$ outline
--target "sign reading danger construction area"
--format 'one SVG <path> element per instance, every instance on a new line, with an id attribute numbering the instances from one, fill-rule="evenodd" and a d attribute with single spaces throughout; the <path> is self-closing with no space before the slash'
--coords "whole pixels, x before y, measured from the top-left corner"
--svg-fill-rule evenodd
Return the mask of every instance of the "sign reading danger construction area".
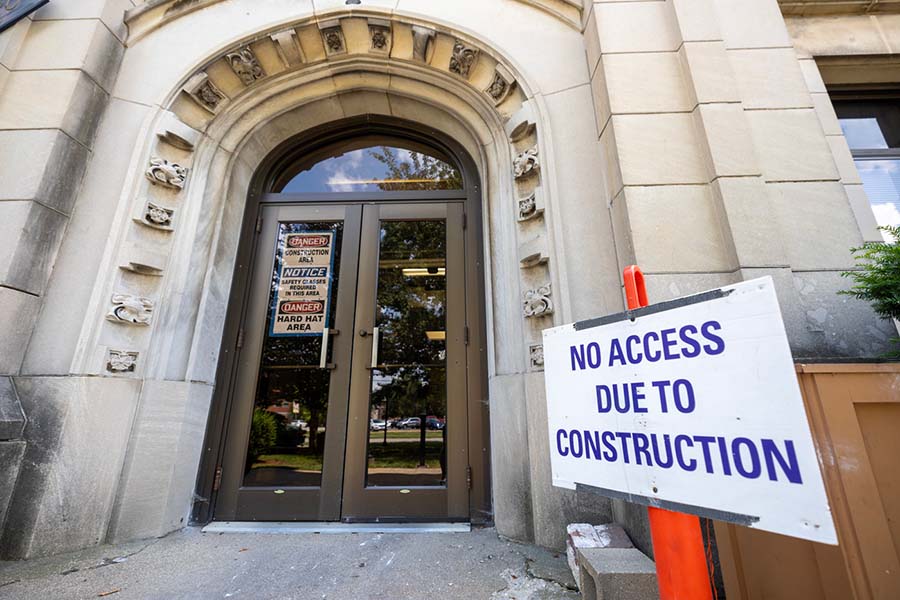
<path id="1" fill-rule="evenodd" d="M 289 336 L 322 335 L 328 320 L 330 292 L 333 277 L 334 235 L 332 231 L 318 232 L 288 233 L 281 237 L 278 250 L 281 259 L 276 286 L 276 292 L 271 310 L 271 323 L 270 336 Z"/>
<path id="2" fill-rule="evenodd" d="M 826 493 L 772 279 L 767 277 L 619 314 L 545 330 L 543 334 L 552 479 L 555 486 L 590 491 L 628 501 L 716 519 L 819 542 L 838 543 Z"/>

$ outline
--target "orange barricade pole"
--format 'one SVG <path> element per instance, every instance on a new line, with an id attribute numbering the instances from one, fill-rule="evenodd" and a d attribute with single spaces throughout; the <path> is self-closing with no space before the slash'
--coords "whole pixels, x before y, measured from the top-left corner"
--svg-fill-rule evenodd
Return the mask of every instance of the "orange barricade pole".
<path id="1" fill-rule="evenodd" d="M 648 513 L 661 600 L 712 600 L 712 589 L 699 520 L 696 516 L 650 507 Z M 632 265 L 624 269 L 624 284 L 628 309 L 640 308 L 649 305 L 643 275 L 639 267 Z"/>

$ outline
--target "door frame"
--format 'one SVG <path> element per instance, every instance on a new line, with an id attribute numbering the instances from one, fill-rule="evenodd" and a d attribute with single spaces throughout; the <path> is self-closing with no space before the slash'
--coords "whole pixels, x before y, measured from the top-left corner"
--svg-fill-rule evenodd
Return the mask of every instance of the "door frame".
<path id="1" fill-rule="evenodd" d="M 490 474 L 490 439 L 487 367 L 486 299 L 482 214 L 482 196 L 479 173 L 474 161 L 459 143 L 440 132 L 413 122 L 391 117 L 363 115 L 320 126 L 281 144 L 264 159 L 251 180 L 241 230 L 219 355 L 216 380 L 201 458 L 191 521 L 198 524 L 211 522 L 215 514 L 226 446 L 226 431 L 233 407 L 237 370 L 236 358 L 241 325 L 244 320 L 250 292 L 250 278 L 257 248 L 257 219 L 264 204 L 283 203 L 426 202 L 464 199 L 465 204 L 464 234 L 466 258 L 466 309 L 469 343 L 466 347 L 466 373 L 468 426 L 467 431 L 469 496 L 468 501 L 469 520 L 474 524 L 491 524 L 493 520 Z M 269 192 L 279 176 L 302 157 L 318 156 L 324 150 L 341 142 L 370 136 L 411 142 L 442 152 L 457 165 L 463 175 L 463 190 L 445 191 L 401 191 L 366 193 L 301 194 L 273 194 Z"/>

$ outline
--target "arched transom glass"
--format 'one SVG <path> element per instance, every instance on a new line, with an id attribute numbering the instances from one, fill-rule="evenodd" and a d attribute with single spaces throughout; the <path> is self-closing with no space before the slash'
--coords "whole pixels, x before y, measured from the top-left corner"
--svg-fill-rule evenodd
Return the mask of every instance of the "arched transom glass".
<path id="1" fill-rule="evenodd" d="M 457 190 L 463 187 L 462 177 L 459 169 L 452 164 L 450 159 L 431 148 L 392 140 L 374 144 L 371 140 L 358 140 L 353 142 L 328 149 L 297 163 L 280 177 L 273 193 L 330 193 L 431 190 Z"/>

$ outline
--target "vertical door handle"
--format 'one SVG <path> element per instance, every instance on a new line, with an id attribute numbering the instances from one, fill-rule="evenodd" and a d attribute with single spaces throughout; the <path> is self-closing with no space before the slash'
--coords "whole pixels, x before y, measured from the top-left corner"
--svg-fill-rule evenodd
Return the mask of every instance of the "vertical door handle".
<path id="1" fill-rule="evenodd" d="M 330 333 L 331 331 L 328 327 L 324 327 L 322 335 L 322 341 L 320 359 L 320 368 L 324 369 L 328 368 L 327 357 Z"/>
<path id="2" fill-rule="evenodd" d="M 372 347 L 371 368 L 373 369 L 377 368 L 378 362 L 379 340 L 379 327 L 375 326 L 372 331 Z"/>

